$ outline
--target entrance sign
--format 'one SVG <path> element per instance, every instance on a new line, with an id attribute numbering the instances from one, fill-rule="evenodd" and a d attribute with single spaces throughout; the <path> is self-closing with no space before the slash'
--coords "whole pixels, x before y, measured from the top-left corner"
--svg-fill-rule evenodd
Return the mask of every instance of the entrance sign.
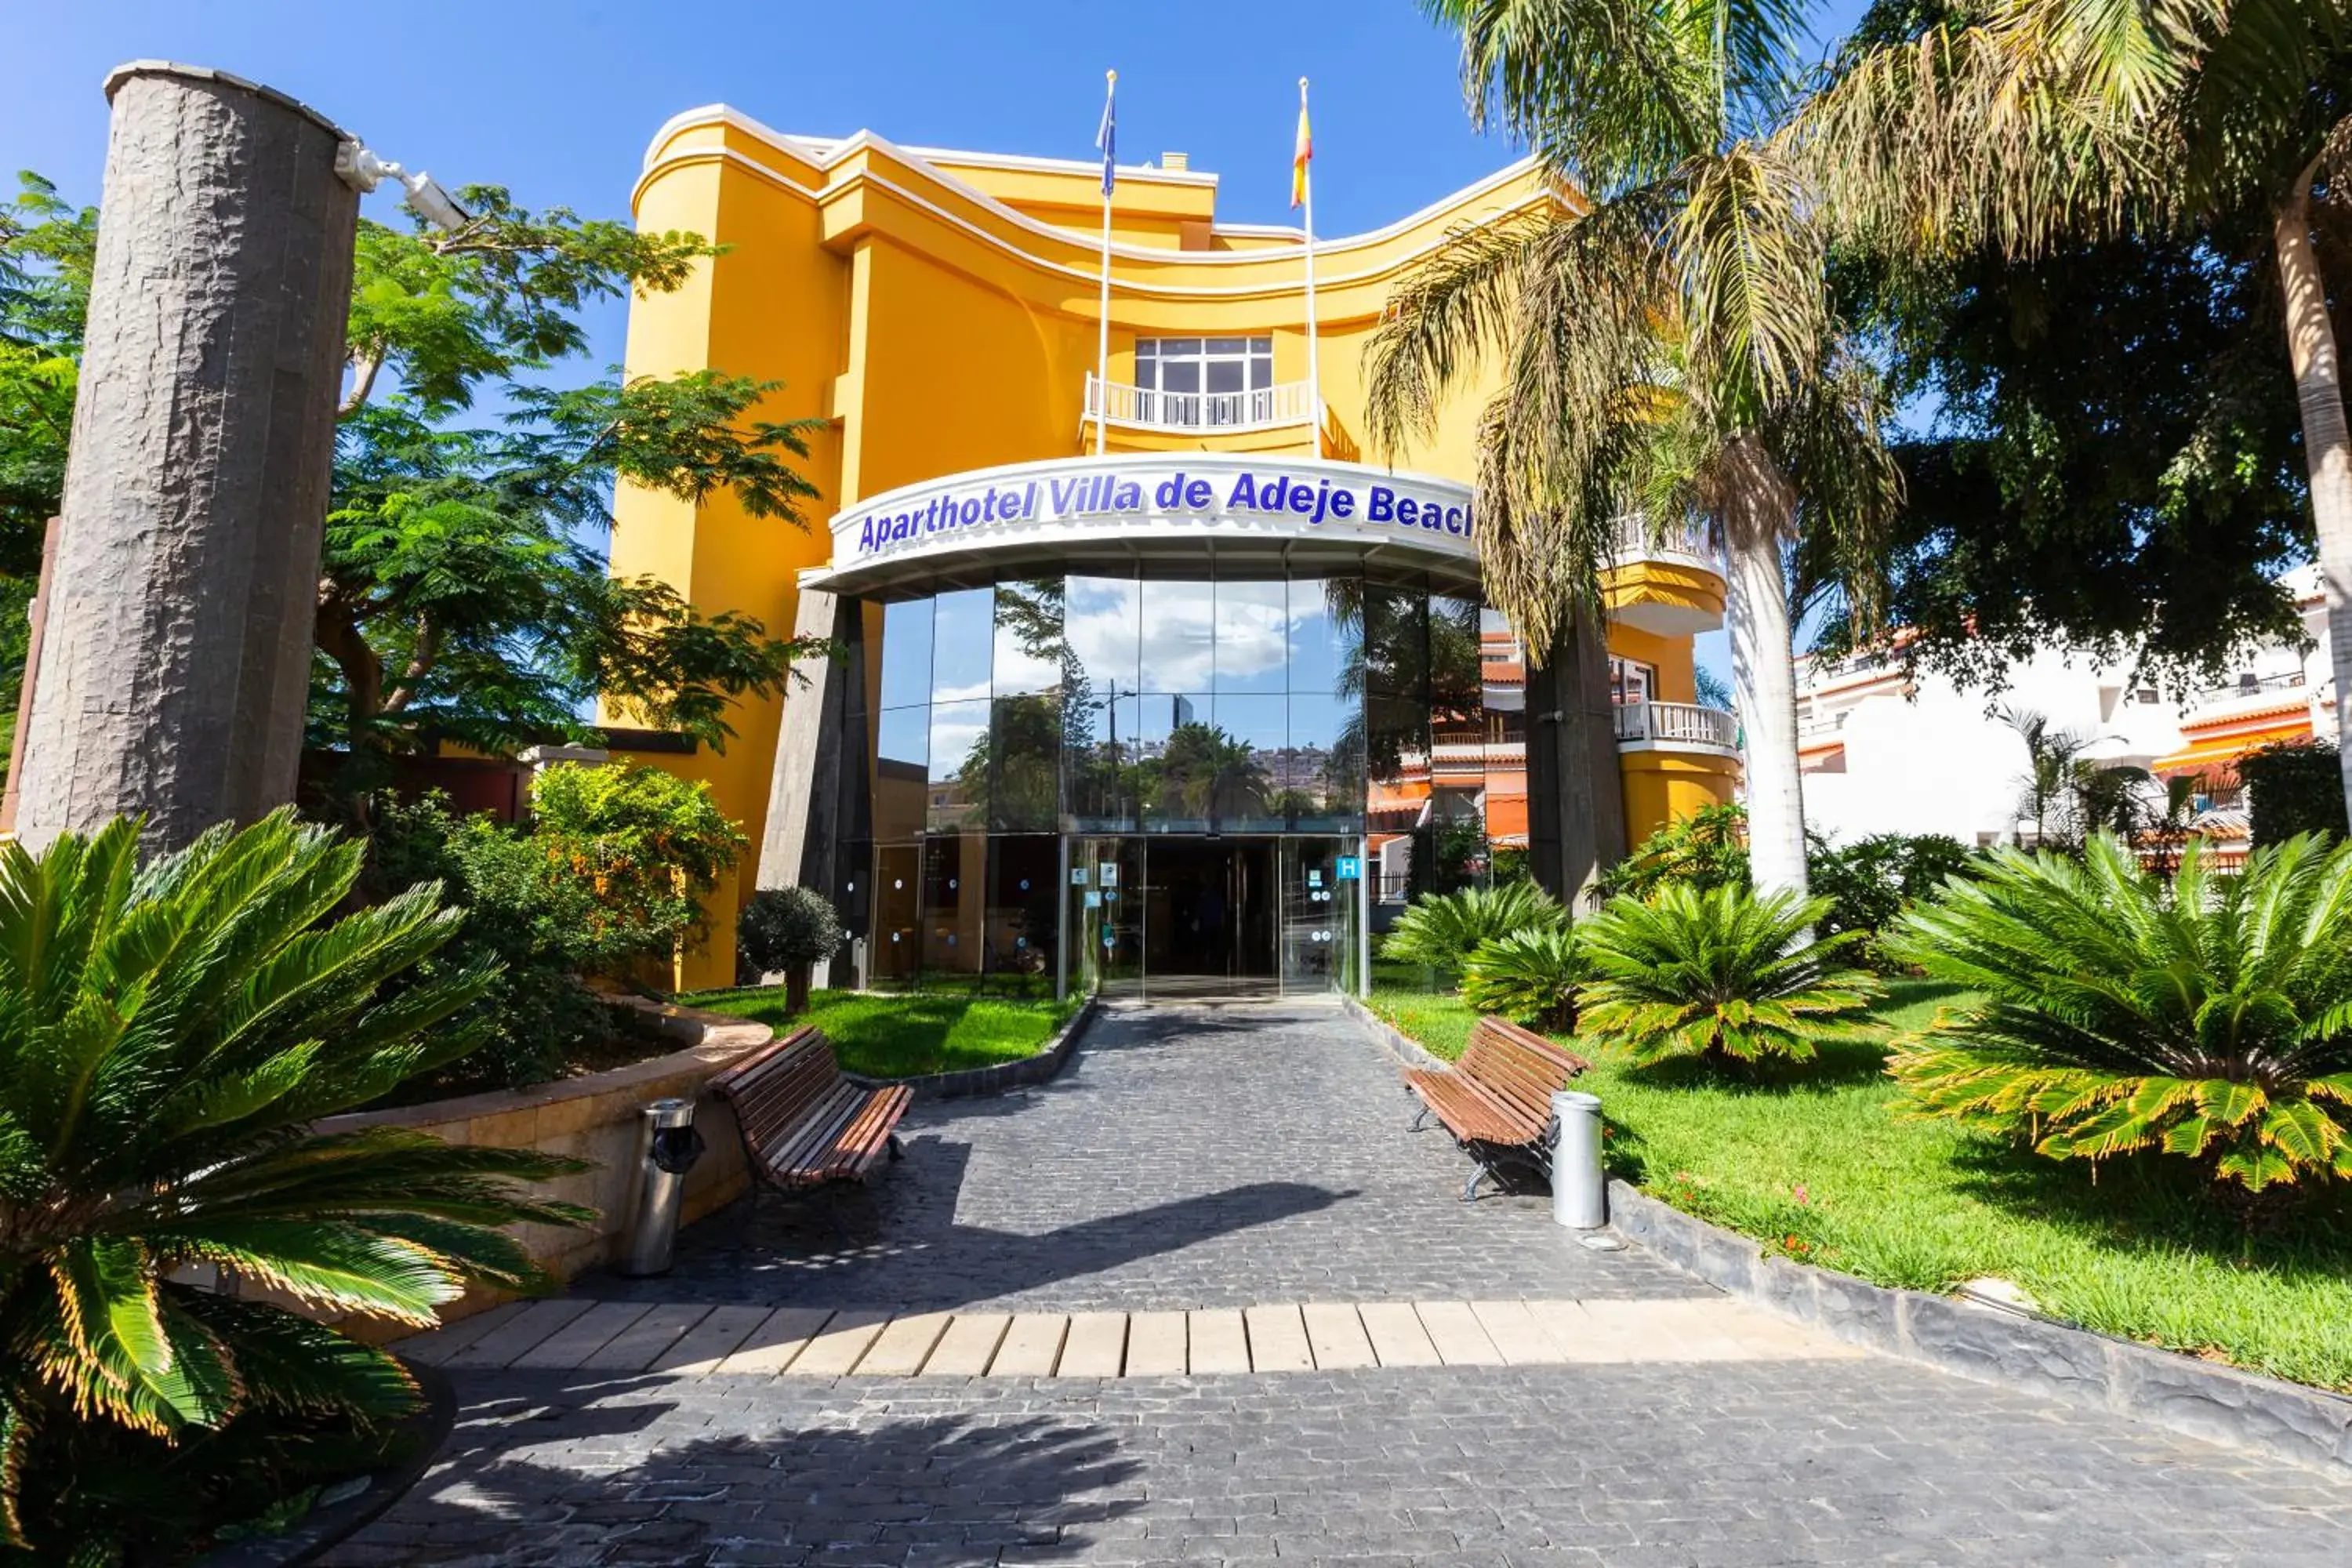
<path id="1" fill-rule="evenodd" d="M 1404 549 L 1475 571 L 1478 553 L 1470 488 L 1451 481 L 1357 463 L 1196 451 L 1186 453 L 1070 458 L 967 471 L 881 493 L 837 514 L 831 525 L 833 553 L 829 568 L 803 581 L 848 592 L 901 576 L 925 562 L 999 550 L 1039 555 L 1151 542 L 1280 546 L 1297 540 L 1340 544 L 1360 551 Z"/>

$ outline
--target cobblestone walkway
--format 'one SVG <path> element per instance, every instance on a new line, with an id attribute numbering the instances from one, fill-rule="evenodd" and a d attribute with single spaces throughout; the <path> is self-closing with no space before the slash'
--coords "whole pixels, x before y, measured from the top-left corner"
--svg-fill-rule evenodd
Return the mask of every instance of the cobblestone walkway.
<path id="1" fill-rule="evenodd" d="M 441 1462 L 408 1499 L 325 1560 L 335 1565 L 728 1564 L 1315 1563 L 1461 1568 L 1895 1563 L 2352 1563 L 2352 1483 L 1874 1356 L 1778 1351 L 1695 1361 L 1643 1342 L 1753 1313 L 1642 1253 L 1592 1254 L 1568 1243 L 1535 1196 L 1455 1201 L 1465 1166 L 1441 1133 L 1407 1134 L 1408 1106 L 1383 1051 L 1341 1013 L 1243 1007 L 1109 1014 L 1076 1067 L 1051 1087 L 1000 1100 L 920 1108 L 908 1162 L 884 1174 L 871 1205 L 845 1215 L 850 1246 L 803 1207 L 746 1204 L 689 1232 L 677 1275 L 661 1282 L 588 1279 L 565 1303 L 523 1309 L 442 1346 L 466 1407 Z M 1366 1336 L 1403 1300 L 1432 1340 L 1476 1328 L 1497 1354 L 1427 1365 L 1266 1370 L 1141 1373 L 1131 1363 L 1143 1323 L 1225 1324 L 1253 1353 L 1254 1306 L 1287 1339 L 1289 1303 L 1352 1303 Z M 954 1323 L 1003 1321 L 997 1362 L 1021 1322 L 1060 1322 L 1058 1376 L 967 1375 L 941 1362 Z M 1509 1323 L 1557 1324 L 1578 1312 L 1632 1330 L 1624 1361 L 1502 1354 Z M 1126 1322 L 1127 1376 L 1097 1376 L 1070 1355 L 1081 1320 Z"/>
<path id="2" fill-rule="evenodd" d="M 674 1274 L 656 1281 L 588 1280 L 579 1289 L 601 1298 L 938 1310 L 982 1306 L 1057 1310 L 1241 1307 L 1269 1301 L 1680 1296 L 1706 1289 L 1641 1251 L 1602 1255 L 1563 1245 L 1543 1194 L 1457 1199 L 1470 1166 L 1441 1130 L 1407 1133 L 1415 1103 L 1402 1090 L 1396 1063 L 1346 1014 L 1329 1005 L 1110 1009 L 1095 1022 L 1076 1061 L 1048 1086 L 1000 1098 L 919 1105 L 902 1126 L 908 1158 L 835 1205 L 765 1195 L 740 1203 L 686 1232 Z"/>

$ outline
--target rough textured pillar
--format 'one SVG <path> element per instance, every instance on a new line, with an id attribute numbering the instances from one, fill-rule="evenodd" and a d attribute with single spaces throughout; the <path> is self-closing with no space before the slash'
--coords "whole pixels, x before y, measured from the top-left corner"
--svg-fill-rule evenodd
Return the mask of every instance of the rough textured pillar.
<path id="1" fill-rule="evenodd" d="M 1540 665 L 1528 671 L 1528 747 L 1530 865 L 1538 882 L 1580 912 L 1592 880 L 1628 852 L 1622 784 L 1611 698 L 1605 631 L 1599 622 L 1581 616 L 1562 631 Z"/>
<path id="2" fill-rule="evenodd" d="M 118 814 L 145 813 L 151 849 L 178 847 L 217 821 L 247 821 L 294 797 L 352 277 L 358 194 L 333 172 L 341 132 L 283 94 L 203 68 L 142 61 L 116 69 L 105 85 L 113 107 L 89 314 L 64 494 L 58 551 L 19 781 L 17 835 L 37 848 L 66 829 L 89 830 Z"/>

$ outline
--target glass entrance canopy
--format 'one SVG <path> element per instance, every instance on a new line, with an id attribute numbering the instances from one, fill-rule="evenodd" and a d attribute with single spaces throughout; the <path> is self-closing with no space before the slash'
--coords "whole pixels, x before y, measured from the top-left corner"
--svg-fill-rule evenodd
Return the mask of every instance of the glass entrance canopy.
<path id="1" fill-rule="evenodd" d="M 1525 837 L 1525 752 L 1517 662 L 1507 630 L 1476 602 L 1409 572 L 1222 570 L 1204 561 L 1189 576 L 1110 571 L 940 581 L 911 595 L 866 602 L 855 616 L 843 769 L 845 866 L 862 868 L 841 900 L 866 942 L 865 977 L 879 984 L 941 976 L 1000 975 L 1045 984 L 1151 987 L 1151 974 L 1226 975 L 1237 989 L 1321 990 L 1359 981 L 1364 940 L 1416 890 L 1477 879 Z"/>

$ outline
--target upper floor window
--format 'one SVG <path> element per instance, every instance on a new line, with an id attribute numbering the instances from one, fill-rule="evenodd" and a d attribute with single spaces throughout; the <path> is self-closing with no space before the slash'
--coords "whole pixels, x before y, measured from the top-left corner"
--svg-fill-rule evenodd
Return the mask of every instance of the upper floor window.
<path id="1" fill-rule="evenodd" d="M 1273 386 L 1273 355 L 1271 336 L 1139 339 L 1136 345 L 1136 386 L 1142 391 L 1182 395 L 1225 395 L 1261 391 Z"/>

